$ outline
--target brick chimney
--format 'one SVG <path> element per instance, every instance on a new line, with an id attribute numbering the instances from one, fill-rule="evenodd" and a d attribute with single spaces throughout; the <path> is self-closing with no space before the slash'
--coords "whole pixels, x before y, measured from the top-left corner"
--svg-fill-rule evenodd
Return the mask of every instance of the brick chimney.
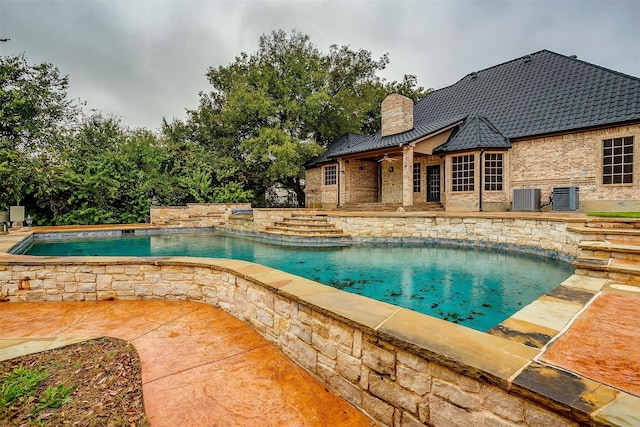
<path id="1" fill-rule="evenodd" d="M 381 115 L 382 123 L 381 136 L 386 136 L 401 133 L 413 129 L 413 100 L 399 94 L 389 94 L 383 101 L 381 105 Z"/>

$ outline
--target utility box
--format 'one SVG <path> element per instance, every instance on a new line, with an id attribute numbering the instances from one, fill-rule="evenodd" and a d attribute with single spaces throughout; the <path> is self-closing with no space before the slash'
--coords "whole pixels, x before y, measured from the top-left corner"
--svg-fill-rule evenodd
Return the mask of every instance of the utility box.
<path id="1" fill-rule="evenodd" d="M 529 188 L 525 189 L 514 189 L 513 194 L 512 211 L 522 211 L 533 212 L 540 211 L 540 202 L 541 190 L 533 188 Z"/>
<path id="2" fill-rule="evenodd" d="M 579 208 L 579 187 L 554 187 L 553 190 L 553 198 L 552 207 L 553 211 L 577 211 Z"/>

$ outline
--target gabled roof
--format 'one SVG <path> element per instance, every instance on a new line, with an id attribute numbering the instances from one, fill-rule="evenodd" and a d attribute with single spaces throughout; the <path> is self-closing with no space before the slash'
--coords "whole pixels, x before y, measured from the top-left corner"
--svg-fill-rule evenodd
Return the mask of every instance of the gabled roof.
<path id="1" fill-rule="evenodd" d="M 359 142 L 350 145 L 338 140 L 323 155 L 326 160 L 341 155 L 352 154 L 407 144 L 463 120 L 461 127 L 451 134 L 448 141 L 435 149 L 434 153 L 443 153 L 482 148 L 509 148 L 511 141 L 527 137 L 640 121 L 640 79 L 614 71 L 583 61 L 546 50 L 542 50 L 468 75 L 451 86 L 432 92 L 414 105 L 414 129 L 399 134 L 382 137 L 379 132 L 369 137 L 360 136 Z"/>

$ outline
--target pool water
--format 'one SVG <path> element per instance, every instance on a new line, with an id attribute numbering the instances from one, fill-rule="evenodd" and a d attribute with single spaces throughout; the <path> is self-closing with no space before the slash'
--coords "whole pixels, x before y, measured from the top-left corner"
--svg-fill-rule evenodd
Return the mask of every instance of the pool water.
<path id="1" fill-rule="evenodd" d="M 304 277 L 330 286 L 464 325 L 482 331 L 487 331 L 545 293 L 554 288 L 573 273 L 569 264 L 554 260 L 511 252 L 430 245 L 410 245 L 388 244 L 340 246 L 294 246 L 218 233 L 178 234 L 110 239 L 51 241 L 35 242 L 22 253 L 31 255 L 64 256 L 186 256 L 238 259 L 250 261 Z"/>

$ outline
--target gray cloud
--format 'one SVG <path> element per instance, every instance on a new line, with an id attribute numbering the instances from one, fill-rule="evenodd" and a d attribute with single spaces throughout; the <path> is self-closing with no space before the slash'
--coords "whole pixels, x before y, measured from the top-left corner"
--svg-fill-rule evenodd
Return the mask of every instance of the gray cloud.
<path id="1" fill-rule="evenodd" d="M 198 91 L 209 90 L 205 74 L 208 68 L 227 65 L 241 52 L 256 52 L 259 35 L 281 28 L 288 31 L 295 28 L 307 34 L 320 49 L 326 51 L 332 43 L 371 50 L 376 57 L 388 52 L 392 63 L 381 75 L 389 80 L 400 80 L 404 74 L 416 74 L 422 86 L 438 88 L 452 84 L 466 74 L 543 49 L 548 49 L 635 76 L 640 76 L 640 30 L 635 21 L 640 14 L 640 2 L 635 0 L 517 1 L 332 0 L 275 1 L 271 0 L 235 1 L 199 0 L 0 0 L 0 37 L 11 37 L 11 42 L 0 44 L 0 55 L 24 52 L 31 63 L 49 61 L 70 77 L 70 96 L 87 100 L 88 107 L 121 117 L 126 125 L 158 129 L 162 118 L 185 118 L 185 109 L 198 106 Z"/>

